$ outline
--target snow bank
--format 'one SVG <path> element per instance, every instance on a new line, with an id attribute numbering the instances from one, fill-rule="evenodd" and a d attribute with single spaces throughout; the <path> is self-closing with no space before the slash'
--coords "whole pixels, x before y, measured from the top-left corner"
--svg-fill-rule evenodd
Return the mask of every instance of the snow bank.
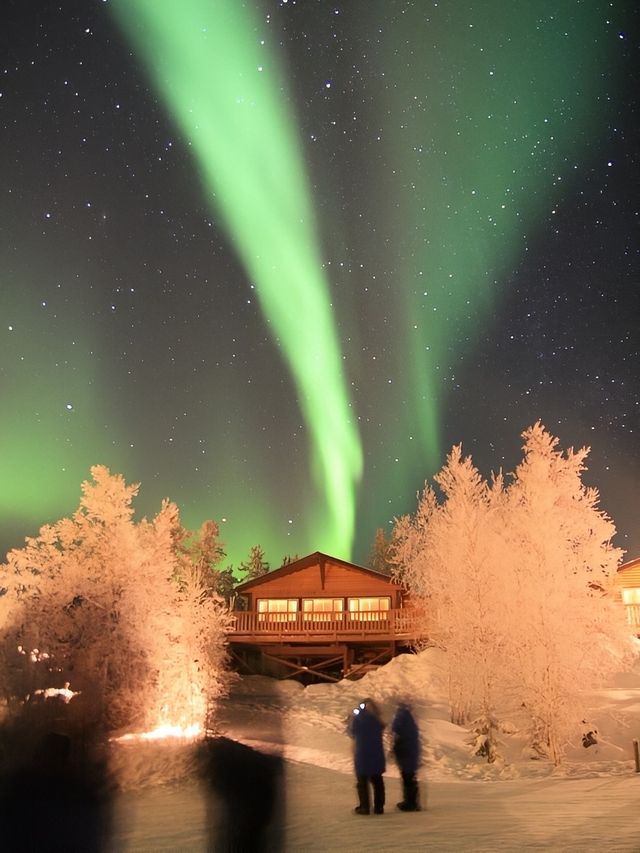
<path id="1" fill-rule="evenodd" d="M 491 780 L 547 777 L 552 774 L 586 778 L 596 775 L 626 774 L 633 771 L 633 738 L 640 737 L 640 668 L 614 679 L 612 686 L 594 693 L 589 699 L 591 713 L 568 750 L 565 765 L 558 771 L 546 760 L 532 760 L 527 746 L 526 715 L 515 710 L 510 719 L 501 721 L 501 759 L 492 764 L 472 753 L 469 730 L 449 722 L 445 658 L 441 650 L 428 649 L 416 655 L 401 655 L 357 681 L 344 680 L 333 684 L 316 684 L 304 687 L 294 682 L 280 682 L 252 677 L 243 687 L 246 696 L 277 695 L 280 701 L 287 758 L 352 773 L 350 743 L 346 733 L 346 724 L 353 708 L 365 698 L 370 697 L 380 705 L 385 722 L 389 723 L 400 699 L 411 703 L 422 733 L 424 750 L 424 774 L 430 778 Z M 593 731 L 597 742 L 585 749 L 582 738 L 587 731 Z M 390 773 L 395 772 L 391 761 Z"/>

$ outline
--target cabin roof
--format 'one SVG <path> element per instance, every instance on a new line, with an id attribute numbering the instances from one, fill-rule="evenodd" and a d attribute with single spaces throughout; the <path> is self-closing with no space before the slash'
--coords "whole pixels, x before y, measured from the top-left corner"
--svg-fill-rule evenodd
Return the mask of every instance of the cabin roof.
<path id="1" fill-rule="evenodd" d="M 617 573 L 619 573 L 630 570 L 635 569 L 640 569 L 640 557 L 639 557 L 621 564 L 617 569 Z"/>
<path id="2" fill-rule="evenodd" d="M 391 587 L 401 589 L 400 585 L 393 582 L 389 576 L 368 568 L 319 552 L 313 553 L 267 573 L 257 578 L 251 579 L 237 585 L 235 591 L 242 594 L 271 581 L 276 577 L 282 577 L 328 561 L 362 573 L 368 576 L 386 580 Z"/>

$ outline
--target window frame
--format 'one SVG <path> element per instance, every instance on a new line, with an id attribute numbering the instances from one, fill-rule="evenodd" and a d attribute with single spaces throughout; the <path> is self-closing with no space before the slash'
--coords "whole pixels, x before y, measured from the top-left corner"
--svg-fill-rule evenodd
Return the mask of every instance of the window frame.
<path id="1" fill-rule="evenodd" d="M 383 621 L 389 618 L 388 614 L 391 610 L 391 596 L 350 596 L 347 600 L 348 615 L 350 620 L 355 621 Z M 369 606 L 362 608 L 362 603 L 367 602 L 372 603 L 376 600 L 378 607 L 375 609 Z"/>
<path id="2" fill-rule="evenodd" d="M 257 598 L 256 603 L 256 610 L 258 622 L 278 623 L 295 622 L 299 611 L 299 599 L 295 598 Z M 268 605 L 281 603 L 286 606 L 281 609 L 271 609 Z M 267 607 L 263 608 L 266 603 Z"/>
<path id="3" fill-rule="evenodd" d="M 622 599 L 625 606 L 640 605 L 640 587 L 626 587 L 622 589 Z"/>
<path id="4" fill-rule="evenodd" d="M 303 621 L 308 622 L 319 622 L 342 621 L 344 617 L 344 598 L 340 597 L 326 596 L 315 596 L 301 598 L 301 610 Z M 306 609 L 305 605 L 317 603 L 315 602 L 327 602 L 332 604 L 332 609 Z"/>

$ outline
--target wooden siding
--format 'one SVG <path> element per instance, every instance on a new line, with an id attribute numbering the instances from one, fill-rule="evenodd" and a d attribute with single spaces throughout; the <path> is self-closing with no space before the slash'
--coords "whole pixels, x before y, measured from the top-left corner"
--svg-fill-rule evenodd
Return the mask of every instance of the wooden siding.
<path id="1" fill-rule="evenodd" d="M 640 559 L 635 559 L 623 565 L 619 568 L 615 578 L 615 586 L 621 599 L 623 589 L 640 589 Z M 640 604 L 627 604 L 623 603 L 627 623 L 636 634 L 640 635 Z"/>
<path id="2" fill-rule="evenodd" d="M 368 577 L 355 571 L 326 564 L 323 579 L 320 567 L 314 566 L 289 575 L 273 579 L 252 590 L 254 598 L 287 598 L 368 596 L 392 595 L 395 591 L 388 581 Z"/>
<path id="3" fill-rule="evenodd" d="M 290 677 L 336 681 L 343 677 L 363 674 L 368 668 L 386 663 L 402 648 L 406 648 L 425 635 L 424 615 L 405 605 L 405 597 L 401 586 L 382 574 L 319 552 L 315 552 L 263 576 L 240 583 L 236 589 L 240 600 L 244 599 L 249 610 L 234 610 L 232 625 L 225 631 L 231 650 L 240 667 L 249 671 L 282 676 L 283 670 Z M 295 602 L 296 610 L 275 611 L 264 608 L 258 613 L 260 600 Z M 303 609 L 305 599 L 333 601 L 331 611 Z M 382 610 L 349 610 L 349 599 L 375 599 L 366 604 Z"/>
<path id="4" fill-rule="evenodd" d="M 617 573 L 615 581 L 616 586 L 623 588 L 640 588 L 640 560 L 635 560 L 620 567 Z"/>
<path id="5" fill-rule="evenodd" d="M 351 566 L 326 560 L 304 567 L 292 572 L 282 573 L 277 571 L 260 579 L 260 583 L 244 593 L 239 591 L 248 601 L 250 610 L 257 610 L 257 599 L 283 599 L 328 598 L 371 597 L 390 596 L 392 609 L 401 603 L 401 589 L 386 576 L 376 576 L 373 572 L 359 570 L 356 566 Z"/>

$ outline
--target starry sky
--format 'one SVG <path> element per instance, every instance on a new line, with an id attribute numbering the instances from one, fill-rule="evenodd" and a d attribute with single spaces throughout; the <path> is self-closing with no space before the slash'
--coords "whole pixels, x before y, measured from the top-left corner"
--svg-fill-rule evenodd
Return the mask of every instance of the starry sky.
<path id="1" fill-rule="evenodd" d="M 512 470 L 520 459 L 521 432 L 539 418 L 564 446 L 591 446 L 586 483 L 597 486 L 629 558 L 640 555 L 640 287 L 638 4 L 632 0 L 513 0 L 342 0 L 69 0 L 45 3 L 5 0 L 0 10 L 0 273 L 0 551 L 76 508 L 91 465 L 101 463 L 140 485 L 138 516 L 155 514 L 165 496 L 177 502 L 187 527 L 215 518 L 234 566 L 259 542 L 274 567 L 286 556 L 320 550 L 365 563 L 377 527 L 390 531 L 393 517 L 415 509 L 417 490 L 440 468 L 451 445 L 461 442 L 483 474 Z"/>

